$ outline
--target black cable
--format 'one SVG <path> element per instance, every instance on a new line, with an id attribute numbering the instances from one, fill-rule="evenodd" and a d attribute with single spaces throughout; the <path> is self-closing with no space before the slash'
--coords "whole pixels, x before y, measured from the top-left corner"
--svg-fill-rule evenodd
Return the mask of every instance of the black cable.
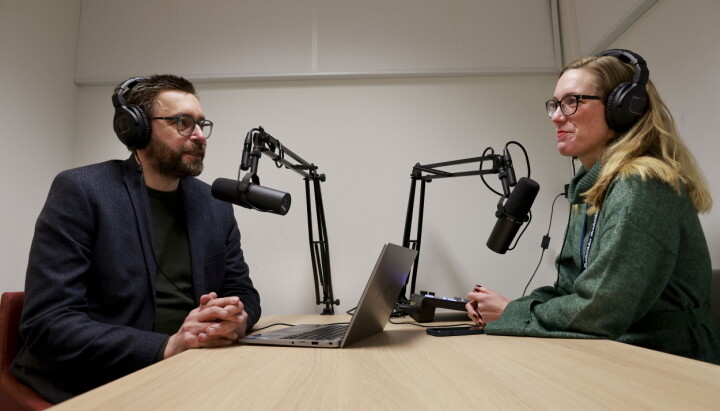
<path id="1" fill-rule="evenodd" d="M 519 147 L 523 151 L 526 163 L 527 171 L 527 178 L 530 178 L 531 174 L 531 170 L 528 153 L 524 147 L 519 143 L 515 141 L 509 141 L 505 146 L 506 151 L 509 145 L 515 145 Z M 499 196 L 505 196 L 501 193 L 492 188 L 487 182 L 483 174 L 481 174 L 480 177 L 484 185 L 492 192 Z M 491 156 L 495 154 L 493 149 L 491 147 L 487 147 L 482 153 L 483 158 L 489 150 Z M 479 170 L 482 170 L 482 163 L 484 162 L 480 161 Z"/>
<path id="2" fill-rule="evenodd" d="M 513 246 L 508 248 L 509 252 L 510 251 L 514 250 L 518 243 L 520 239 L 525 232 L 529 226 L 532 220 L 532 213 L 530 210 L 528 213 L 529 218 L 523 229 L 515 240 L 515 242 Z"/>
<path id="3" fill-rule="evenodd" d="M 531 170 L 530 166 L 529 157 L 526 150 L 525 149 L 521 144 L 515 141 L 510 141 L 505 145 L 505 149 L 507 149 L 509 145 L 514 144 L 512 145 L 517 145 L 524 153 L 524 154 L 526 161 L 527 170 L 528 170 L 527 178 L 530 178 L 531 174 Z"/>
<path id="4" fill-rule="evenodd" d="M 151 244 L 151 252 L 157 269 L 164 278 L 175 288 L 181 293 L 186 296 L 189 297 L 192 302 L 195 303 L 195 297 L 180 288 L 162 269 L 157 258 L 154 248 L 155 248 L 154 244 Z M 146 204 L 146 200 L 149 201 L 145 195 L 141 195 L 141 203 L 143 208 L 146 213 L 151 211 L 149 204 Z M 144 180 L 144 172 L 141 175 L 141 185 L 146 187 L 146 193 L 149 197 L 149 193 L 147 191 L 147 186 Z M 139 163 L 141 171 L 142 169 L 142 164 Z M 152 227 L 148 227 L 152 233 Z"/>
<path id="5" fill-rule="evenodd" d="M 518 146 L 523 151 L 526 162 L 527 172 L 527 178 L 530 178 L 531 174 L 531 169 L 529 159 L 527 152 L 523 146 L 519 143 L 515 141 L 510 141 L 504 146 L 507 151 L 508 146 L 512 144 Z M 532 220 L 532 211 L 529 211 L 529 218 L 523 229 L 517 237 L 514 244 L 507 249 L 510 251 L 514 250 L 518 243 L 521 238 L 529 226 Z M 497 192 L 495 193 L 502 196 L 504 195 Z"/>
<path id="6" fill-rule="evenodd" d="M 407 322 L 396 322 L 391 319 L 394 318 L 402 318 L 410 315 L 406 312 L 402 311 L 396 311 L 397 307 L 391 314 L 388 320 L 391 324 L 400 325 L 413 325 L 424 328 L 454 327 L 461 326 L 476 325 L 474 324 L 460 323 L 456 324 L 442 325 L 438 325 L 434 324 L 430 325 L 424 325 L 413 321 Z M 355 307 L 347 311 L 348 315 L 349 313 L 357 308 Z"/>
<path id="7" fill-rule="evenodd" d="M 466 323 L 461 323 L 440 325 L 434 324 L 426 325 L 415 322 L 396 322 L 389 318 L 389 322 L 396 325 L 412 325 L 417 326 L 423 328 L 443 328 L 450 327 L 469 326 L 476 325 L 473 323 L 470 324 Z M 250 331 L 255 332 L 260 331 L 276 326 L 295 326 L 295 324 L 281 323 L 275 323 L 259 328 L 254 328 Z M 336 323 L 330 323 L 326 325 L 348 325 L 348 322 L 340 322 Z"/>
<path id="8" fill-rule="evenodd" d="M 502 194 L 491 187 L 487 182 L 483 174 L 480 174 L 480 178 L 483 183 L 488 189 L 494 193 L 499 196 L 503 196 L 503 194 Z M 494 149 L 490 147 L 487 147 L 482 153 L 482 157 L 485 157 L 489 151 L 491 155 L 494 155 Z M 482 172 L 483 161 L 480 161 L 479 166 L 479 170 L 481 170 Z"/>
<path id="9" fill-rule="evenodd" d="M 180 289 L 178 285 L 170 279 L 168 275 L 164 273 L 157 261 L 158 260 L 155 260 L 156 266 L 158 270 L 177 290 L 186 296 L 190 298 L 193 303 L 195 303 L 195 297 L 184 291 L 184 290 Z M 154 256 L 154 251 L 153 254 Z"/>
<path id="10" fill-rule="evenodd" d="M 468 326 L 472 326 L 477 325 L 473 323 L 467 324 L 469 323 L 464 323 L 450 324 L 440 325 L 434 324 L 426 325 L 415 322 L 396 322 L 389 319 L 389 322 L 396 325 L 412 325 L 424 328 L 442 328 L 453 327 Z"/>
<path id="11" fill-rule="evenodd" d="M 574 177 L 577 171 L 576 172 L 576 167 L 575 160 L 577 160 L 577 157 L 572 156 L 570 162 L 571 160 L 571 164 L 573 171 L 572 176 L 570 177 Z"/>
<path id="12" fill-rule="evenodd" d="M 555 204 L 558 198 L 566 194 L 564 192 L 557 195 L 553 201 L 551 207 L 551 212 L 549 222 L 548 230 L 541 243 L 542 252 L 538 263 L 534 271 L 524 289 L 522 296 L 526 296 L 525 295 L 530 284 L 534 278 L 538 270 L 543 258 L 545 250 L 548 248 L 549 244 L 550 238 L 549 234 L 551 229 L 554 210 Z"/>

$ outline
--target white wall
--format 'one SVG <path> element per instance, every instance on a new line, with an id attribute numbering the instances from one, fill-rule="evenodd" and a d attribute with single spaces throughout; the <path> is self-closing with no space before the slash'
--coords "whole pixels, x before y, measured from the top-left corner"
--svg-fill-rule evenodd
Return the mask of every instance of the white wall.
<path id="1" fill-rule="evenodd" d="M 423 245 L 418 286 L 448 296 L 463 295 L 470 285 L 480 281 L 511 295 L 519 295 L 540 255 L 539 243 L 549 215 L 549 204 L 569 176 L 569 164 L 554 153 L 552 125 L 544 112 L 542 103 L 552 91 L 555 76 L 411 79 L 211 84 L 199 84 L 199 93 L 206 115 L 217 124 L 209 143 L 206 170 L 200 177 L 210 184 L 217 177 L 235 178 L 246 132 L 260 125 L 299 156 L 316 164 L 328 179 L 322 186 L 328 229 L 335 296 L 341 300 L 340 310 L 351 309 L 360 294 L 383 242 L 401 243 L 413 165 L 480 156 L 487 146 L 499 151 L 508 140 L 516 140 L 525 146 L 531 157 L 533 176 L 543 186 L 535 210 L 536 219 L 515 253 L 501 256 L 489 251 L 484 244 L 495 220 L 494 213 L 498 198 L 490 193 L 476 176 L 436 181 L 428 185 Z M 268 156 L 260 159 L 259 174 L 263 185 L 292 193 L 294 203 L 288 216 L 269 215 L 236 207 L 244 248 L 267 312 L 314 312 L 314 294 L 306 222 L 304 186 L 301 176 L 287 169 L 277 169 Z M 110 156 L 126 156 L 125 150 L 107 128 L 112 111 L 109 99 L 112 87 L 81 87 L 79 110 L 94 120 L 92 126 L 79 130 L 78 163 L 85 163 Z M 525 174 L 525 168 L 521 150 L 511 147 L 519 176 Z M 499 190 L 498 176 L 490 175 L 487 180 Z M 561 231 L 564 218 L 562 212 L 554 227 Z M 551 260 L 547 258 L 544 271 L 552 271 Z"/>
<path id="2" fill-rule="evenodd" d="M 60 2 L 36 0 L 20 1 L 0 0 L 0 115 L 2 150 L 0 173 L 2 177 L 2 200 L 0 204 L 0 260 L 3 264 L 0 280 L 0 291 L 23 290 L 27 257 L 35 221 L 45 200 L 52 179 L 56 173 L 71 166 L 75 121 L 77 88 L 74 83 L 75 53 L 80 11 L 80 0 L 68 0 Z"/>
<path id="3" fill-rule="evenodd" d="M 552 74 L 560 64 L 560 51 L 554 0 L 537 1 L 417 0 L 153 0 L 93 0 L 83 2 L 79 36 L 76 80 L 79 85 L 118 83 L 134 72 L 180 72 L 189 78 L 231 81 L 334 78 L 342 77 L 363 78 L 414 74 L 472 75 L 483 74 Z M 489 33 L 502 33 L 502 42 Z M 510 45 L 513 53 L 505 52 Z M 513 30 L 505 30 L 510 23 Z"/>
<path id="4" fill-rule="evenodd" d="M 488 145 L 499 151 L 508 140 L 519 140 L 530 152 L 533 178 L 541 184 L 541 192 L 533 208 L 534 220 L 517 249 L 503 256 L 490 252 L 484 244 L 494 222 L 496 200 L 475 176 L 443 180 L 429 184 L 418 287 L 447 296 L 463 295 L 472 284 L 480 283 L 513 297 L 518 297 L 540 257 L 540 239 L 547 229 L 551 201 L 570 177 L 569 162 L 556 153 L 552 127 L 541 106 L 554 90 L 555 76 L 481 77 L 221 83 L 198 83 L 201 101 L 208 117 L 216 122 L 202 179 L 210 183 L 217 177 L 235 177 L 246 131 L 260 125 L 303 158 L 318 165 L 329 179 L 323 185 L 335 294 L 341 301 L 340 311 L 353 307 L 384 241 L 401 242 L 412 165 L 479 156 Z M 720 31 L 714 21 L 720 14 L 720 3 L 713 0 L 695 0 L 684 3 L 661 0 L 612 45 L 634 49 L 648 60 L 651 76 L 679 122 L 680 128 L 708 177 L 719 169 L 714 160 L 718 153 L 713 121 L 720 114 L 713 98 L 719 93 L 720 83 L 711 71 L 720 64 Z M 76 115 L 77 127 L 67 126 L 56 133 L 43 122 L 37 136 L 63 134 L 76 145 L 74 153 L 53 138 L 43 137 L 44 150 L 31 147 L 12 155 L 22 166 L 33 161 L 40 151 L 42 167 L 22 175 L 35 179 L 33 185 L 12 182 L 8 187 L 9 198 L 32 198 L 12 206 L 2 203 L 2 226 L 14 228 L 3 233 L 3 257 L 24 273 L 30 232 L 53 175 L 61 168 L 128 156 L 110 129 L 112 86 L 82 86 L 74 103 L 73 92 L 53 94 L 50 102 L 40 89 L 32 88 L 32 98 L 17 84 L 4 81 L 2 86 L 16 90 L 12 107 L 2 111 L 4 125 L 26 113 L 70 111 Z M 277 169 L 267 157 L 261 159 L 259 173 L 263 185 L 292 193 L 294 205 L 287 216 L 268 215 L 235 207 L 253 277 L 263 297 L 265 313 L 320 312 L 315 305 L 307 238 L 303 180 L 292 171 Z M 554 278 L 553 259 L 561 243 L 568 205 L 558 200 L 553 223 L 552 241 L 533 286 L 551 283 Z M 717 210 L 702 219 L 716 266 L 719 260 L 720 224 Z M 35 79 L 72 78 L 72 71 L 37 63 L 27 76 Z M 21 288 L 21 283 L 0 279 L 0 290 Z M 523 173 L 521 151 L 511 147 L 519 174 Z M 70 43 L 74 33 L 66 27 L 62 38 Z M 15 50 L 21 59 L 29 59 L 30 51 Z M 18 174 L 16 167 L 4 169 L 6 177 Z M 17 126 L 17 136 L 28 135 L 26 127 Z M 4 135 L 3 142 L 21 144 L 14 134 L 11 141 Z M 0 42 L 6 48 L 10 42 L 2 35 Z M 714 194 L 720 190 L 716 182 L 711 182 Z M 40 104 L 44 110 L 32 107 L 31 103 Z M 497 186 L 496 176 L 487 179 Z"/>
<path id="5" fill-rule="evenodd" d="M 693 0 L 685 2 L 663 0 L 653 7 L 611 46 L 637 50 L 647 60 L 650 75 L 664 100 L 673 114 L 686 143 L 694 154 L 709 181 L 716 207 L 708 214 L 701 216 L 714 267 L 720 267 L 720 181 L 717 177 L 720 171 L 720 141 L 718 137 L 717 122 L 720 117 L 720 103 L 716 100 L 720 93 L 720 77 L 717 72 L 720 65 L 720 0 Z"/>

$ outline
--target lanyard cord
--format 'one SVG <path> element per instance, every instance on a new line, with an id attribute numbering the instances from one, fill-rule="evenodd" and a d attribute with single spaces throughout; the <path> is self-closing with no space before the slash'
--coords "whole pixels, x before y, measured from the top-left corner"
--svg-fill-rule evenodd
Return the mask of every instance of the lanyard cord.
<path id="1" fill-rule="evenodd" d="M 589 255 L 591 248 L 594 236 L 599 213 L 599 211 L 595 213 L 592 226 L 588 237 L 587 244 L 583 254 L 583 245 L 585 241 L 585 237 L 587 228 L 587 215 L 585 216 L 585 220 L 580 244 L 581 266 L 581 271 L 584 271 L 588 266 L 589 259 Z"/>

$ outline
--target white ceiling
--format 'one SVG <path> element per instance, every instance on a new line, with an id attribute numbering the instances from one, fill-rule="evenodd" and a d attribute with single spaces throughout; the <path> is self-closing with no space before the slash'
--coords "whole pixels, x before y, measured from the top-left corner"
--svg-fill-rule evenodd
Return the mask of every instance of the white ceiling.
<path id="1" fill-rule="evenodd" d="M 195 81 L 227 81 L 322 78 L 530 74 L 555 74 L 568 60 L 602 51 L 649 9 L 657 0 L 275 0 L 124 0 L 82 0 L 76 71 L 76 84 L 113 84 L 132 75 L 156 72 L 177 72 Z"/>
<path id="2" fill-rule="evenodd" d="M 659 0 L 559 0 L 559 17 L 561 29 L 561 39 L 565 63 L 582 56 L 596 54 L 605 49 Z"/>

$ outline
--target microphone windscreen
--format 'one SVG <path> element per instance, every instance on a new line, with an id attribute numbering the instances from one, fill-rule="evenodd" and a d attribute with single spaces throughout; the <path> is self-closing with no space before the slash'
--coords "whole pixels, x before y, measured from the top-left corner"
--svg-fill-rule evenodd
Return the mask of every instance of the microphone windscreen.
<path id="1" fill-rule="evenodd" d="M 528 213 L 539 191 L 539 184 L 533 180 L 522 176 L 519 180 L 505 204 L 504 209 L 507 214 L 518 219 L 524 219 Z"/>
<path id="2" fill-rule="evenodd" d="M 236 180 L 224 178 L 218 178 L 213 183 L 211 187 L 211 194 L 217 199 L 245 207 L 246 207 L 245 202 L 239 188 L 239 182 Z"/>
<path id="3" fill-rule="evenodd" d="M 212 183 L 211 192 L 214 197 L 220 200 L 232 203 L 246 208 L 283 215 L 288 213 L 291 203 L 291 198 L 290 194 L 255 184 L 249 184 L 247 190 L 243 192 L 238 181 L 224 178 L 218 178 Z"/>
<path id="4" fill-rule="evenodd" d="M 486 244 L 489 249 L 500 254 L 505 254 L 509 248 L 523 221 L 519 221 L 505 217 L 502 217 L 497 219 L 496 223 L 490 235 Z"/>
<path id="5" fill-rule="evenodd" d="M 539 190 L 539 184 L 531 179 L 523 177 L 518 182 L 502 209 L 500 214 L 486 244 L 493 251 L 500 254 L 504 254 L 510 247 L 512 242 L 530 210 L 532 205 Z"/>

